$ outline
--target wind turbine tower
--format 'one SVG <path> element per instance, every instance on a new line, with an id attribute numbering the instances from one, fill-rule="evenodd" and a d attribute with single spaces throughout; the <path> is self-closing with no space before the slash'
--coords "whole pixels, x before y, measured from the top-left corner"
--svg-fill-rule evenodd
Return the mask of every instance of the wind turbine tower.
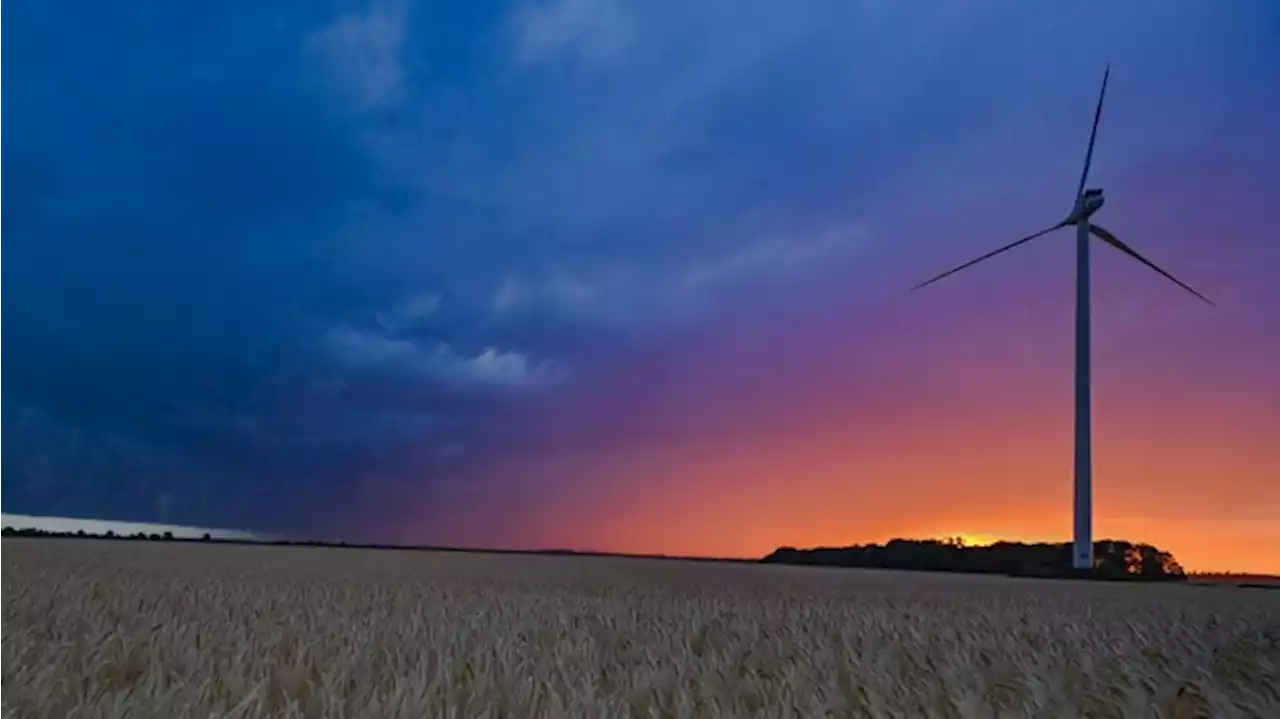
<path id="1" fill-rule="evenodd" d="M 1206 303 L 1213 305 L 1211 301 L 1144 257 L 1109 231 L 1090 220 L 1105 202 L 1102 189 L 1085 189 L 1093 154 L 1110 72 L 1109 64 L 1105 71 L 1096 107 L 1085 159 L 1072 211 L 1063 221 L 950 270 L 920 284 L 912 289 L 919 289 L 966 268 L 1065 227 L 1074 225 L 1076 229 L 1075 369 L 1074 378 L 1075 401 L 1074 442 L 1073 544 L 1072 567 L 1078 570 L 1090 570 L 1093 565 L 1092 512 L 1091 327 L 1090 278 L 1090 234 L 1162 275 Z"/>

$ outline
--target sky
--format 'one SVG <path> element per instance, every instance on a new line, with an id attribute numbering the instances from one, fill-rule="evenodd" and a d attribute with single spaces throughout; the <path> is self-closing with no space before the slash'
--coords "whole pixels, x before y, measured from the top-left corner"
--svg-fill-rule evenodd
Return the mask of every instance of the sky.
<path id="1" fill-rule="evenodd" d="M 1070 209 L 1103 67 L 1113 66 L 1091 183 L 1108 192 L 1098 223 L 1219 304 L 1214 309 L 1100 242 L 1094 251 L 1095 535 L 1155 543 L 1195 570 L 1280 572 L 1280 236 L 1266 223 L 1280 189 L 1280 7 L 1273 2 L 932 2 L 598 1 L 101 3 L 10 1 L 3 227 L 8 360 L 2 369 L 4 511 L 411 543 L 730 556 L 760 556 L 779 546 L 835 545 L 943 535 L 1065 541 L 1070 537 L 1073 249 L 1064 230 L 913 294 L 916 282 L 1061 219 Z"/>

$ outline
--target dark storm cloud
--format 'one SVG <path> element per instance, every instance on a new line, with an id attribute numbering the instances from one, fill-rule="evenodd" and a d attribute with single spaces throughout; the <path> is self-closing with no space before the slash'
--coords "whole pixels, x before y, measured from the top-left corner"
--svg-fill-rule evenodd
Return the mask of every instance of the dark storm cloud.
<path id="1" fill-rule="evenodd" d="M 147 518 L 162 508 L 177 521 L 305 528 L 307 508 L 331 519 L 358 473 L 412 459 L 422 442 L 456 433 L 477 405 L 429 376 L 387 377 L 347 367 L 326 352 L 321 339 L 330 326 L 392 305 L 399 290 L 379 281 L 378 267 L 351 269 L 334 251 L 338 229 L 363 206 L 394 215 L 397 189 L 382 182 L 346 107 L 335 101 L 307 50 L 309 36 L 332 18 L 298 13 L 268 22 L 246 5 L 239 14 L 200 19 L 154 6 L 121 12 L 99 7 L 72 23 L 48 6 L 11 11 L 9 63 L 6 219 L 5 325 L 9 351 L 4 365 L 6 510 Z M 439 342 L 449 329 L 434 327 Z"/>

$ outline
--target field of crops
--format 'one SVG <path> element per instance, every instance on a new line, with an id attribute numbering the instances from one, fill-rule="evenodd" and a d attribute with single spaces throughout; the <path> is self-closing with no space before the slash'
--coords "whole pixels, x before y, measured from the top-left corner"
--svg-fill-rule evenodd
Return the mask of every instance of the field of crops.
<path id="1" fill-rule="evenodd" d="M 413 717 L 550 717 L 845 716 L 1280 717 L 1280 592 L 1230 588 L 1125 585 L 670 561 L 99 541 L 5 539 L 0 551 L 3 567 L 3 712 L 5 717 Z"/>

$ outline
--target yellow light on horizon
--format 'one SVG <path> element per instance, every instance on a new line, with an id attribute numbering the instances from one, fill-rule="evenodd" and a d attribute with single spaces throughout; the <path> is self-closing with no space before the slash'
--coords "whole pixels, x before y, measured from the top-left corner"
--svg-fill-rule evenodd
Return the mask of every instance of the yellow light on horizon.
<path id="1" fill-rule="evenodd" d="M 967 546 L 989 546 L 1000 540 L 999 539 L 988 535 L 980 534 L 960 533 L 959 536 Z"/>
<path id="2" fill-rule="evenodd" d="M 945 541 L 959 539 L 966 546 L 976 547 L 981 546 L 988 546 L 1002 540 L 1002 538 L 985 534 L 966 532 L 944 532 L 936 535 L 936 538 Z M 1003 541 L 1009 541 L 1006 537 Z"/>
<path id="3" fill-rule="evenodd" d="M 924 534 L 940 540 L 953 540 L 958 538 L 963 541 L 966 546 L 989 546 L 998 542 L 1045 543 L 1060 543 L 1065 541 L 1052 535 L 1032 533 L 1023 533 L 1014 531 L 1006 532 L 997 531 L 993 532 L 951 531 Z"/>

